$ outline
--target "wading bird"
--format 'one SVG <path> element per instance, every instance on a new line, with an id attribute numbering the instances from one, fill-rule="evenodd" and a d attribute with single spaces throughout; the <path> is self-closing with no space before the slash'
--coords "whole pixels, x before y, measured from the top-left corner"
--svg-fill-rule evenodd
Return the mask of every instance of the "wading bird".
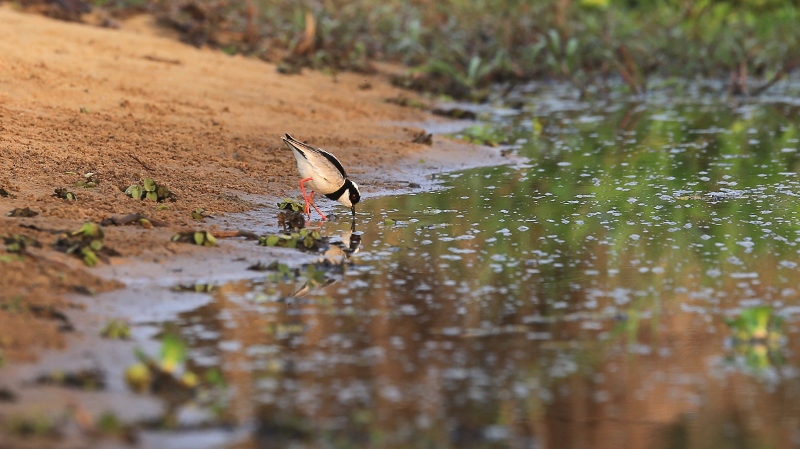
<path id="1" fill-rule="evenodd" d="M 337 201 L 350 209 L 355 217 L 355 206 L 360 200 L 360 193 L 357 184 L 348 178 L 344 168 L 335 156 L 319 148 L 298 141 L 287 133 L 282 140 L 292 149 L 301 178 L 300 186 L 305 204 L 305 213 L 310 219 L 310 207 L 314 207 L 323 220 L 328 220 L 326 216 L 322 213 L 313 201 L 314 192 L 319 192 L 328 198 Z M 306 182 L 312 190 L 309 195 L 305 187 Z"/>

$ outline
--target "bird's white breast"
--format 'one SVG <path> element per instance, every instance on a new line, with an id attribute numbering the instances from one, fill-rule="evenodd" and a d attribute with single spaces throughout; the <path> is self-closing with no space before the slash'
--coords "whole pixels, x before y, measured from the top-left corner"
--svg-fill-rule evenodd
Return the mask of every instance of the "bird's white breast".
<path id="1" fill-rule="evenodd" d="M 344 181 L 343 177 L 339 173 L 335 166 L 322 156 L 307 152 L 304 155 L 293 149 L 293 153 L 296 160 L 299 173 L 303 179 L 309 178 L 313 179 L 308 184 L 311 189 L 321 194 L 327 194 L 332 193 L 339 189 Z M 314 161 L 313 165 L 310 161 Z"/>

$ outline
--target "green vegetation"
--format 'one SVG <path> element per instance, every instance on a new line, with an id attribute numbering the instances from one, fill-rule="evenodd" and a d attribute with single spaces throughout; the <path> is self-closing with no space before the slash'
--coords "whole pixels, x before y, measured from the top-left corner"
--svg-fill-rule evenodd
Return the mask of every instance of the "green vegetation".
<path id="1" fill-rule="evenodd" d="M 375 61 L 389 61 L 409 66 L 408 73 L 396 81 L 403 86 L 466 98 L 480 99 L 485 95 L 479 90 L 497 82 L 522 81 L 542 78 L 568 80 L 583 94 L 606 93 L 609 79 L 620 79 L 633 94 L 644 92 L 653 76 L 692 79 L 699 77 L 729 79 L 732 93 L 759 93 L 772 82 L 781 78 L 798 63 L 800 5 L 791 0 L 551 0 L 528 2 L 516 0 L 419 2 L 362 0 L 342 1 L 273 2 L 250 0 L 227 2 L 195 0 L 180 3 L 173 0 L 94 0 L 95 4 L 121 16 L 144 8 L 155 13 L 161 23 L 179 30 L 186 43 L 216 47 L 230 54 L 247 54 L 280 64 L 282 73 L 296 73 L 302 66 L 331 71 L 350 70 L 370 72 Z M 763 82 L 748 86 L 748 77 L 762 78 Z"/>
<path id="2" fill-rule="evenodd" d="M 728 362 L 733 366 L 745 367 L 751 372 L 758 374 L 768 369 L 774 365 L 781 365 L 785 363 L 782 349 L 786 340 L 784 319 L 776 314 L 772 307 L 765 305 L 744 309 L 736 316 L 725 321 L 732 334 L 733 341 L 731 354 L 727 357 Z"/>
<path id="3" fill-rule="evenodd" d="M 83 260 L 86 265 L 90 267 L 97 265 L 102 257 L 118 255 L 118 253 L 112 249 L 105 247 L 103 243 L 104 232 L 101 226 L 92 222 L 86 222 L 80 229 L 65 234 L 56 240 L 55 244 L 55 248 L 59 251 L 70 254 Z"/>
<path id="4" fill-rule="evenodd" d="M 300 249 L 314 252 L 320 250 L 327 243 L 327 239 L 323 238 L 319 231 L 306 229 L 302 229 L 297 232 L 275 234 L 262 236 L 258 240 L 258 244 L 262 246 L 275 246 Z"/>
<path id="5" fill-rule="evenodd" d="M 130 327 L 128 323 L 120 320 L 112 319 L 107 323 L 100 332 L 100 335 L 105 338 L 111 339 L 126 340 L 130 339 L 131 335 Z"/>
<path id="6" fill-rule="evenodd" d="M 207 231 L 196 231 L 192 232 L 180 232 L 175 234 L 171 239 L 173 242 L 192 243 L 201 246 L 212 247 L 217 245 L 217 240 L 211 232 Z"/>
<path id="7" fill-rule="evenodd" d="M 143 182 L 144 188 L 138 184 L 134 184 L 128 187 L 124 192 L 127 195 L 135 199 L 145 199 L 156 202 L 160 202 L 169 199 L 174 199 L 175 197 L 166 186 L 158 184 L 150 178 L 144 178 Z"/>

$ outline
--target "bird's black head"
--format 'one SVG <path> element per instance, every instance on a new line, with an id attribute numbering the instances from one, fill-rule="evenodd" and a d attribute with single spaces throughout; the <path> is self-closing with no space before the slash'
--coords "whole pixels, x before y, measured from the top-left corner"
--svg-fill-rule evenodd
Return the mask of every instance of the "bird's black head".
<path id="1" fill-rule="evenodd" d="M 349 190 L 349 199 L 351 204 L 354 205 L 360 202 L 360 193 L 357 186 L 353 182 L 354 186 L 354 187 L 350 189 Z"/>
<path id="2" fill-rule="evenodd" d="M 355 204 L 360 203 L 360 193 L 357 184 L 351 181 L 351 185 L 348 191 L 349 200 L 351 207 L 351 211 L 355 217 Z"/>

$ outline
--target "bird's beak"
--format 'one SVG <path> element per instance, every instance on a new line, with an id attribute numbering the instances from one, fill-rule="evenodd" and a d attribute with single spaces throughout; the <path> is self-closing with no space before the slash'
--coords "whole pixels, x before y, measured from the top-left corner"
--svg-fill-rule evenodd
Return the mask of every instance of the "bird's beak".
<path id="1" fill-rule="evenodd" d="M 355 209 L 355 205 L 351 206 L 351 209 L 353 217 L 355 217 L 356 213 Z"/>

